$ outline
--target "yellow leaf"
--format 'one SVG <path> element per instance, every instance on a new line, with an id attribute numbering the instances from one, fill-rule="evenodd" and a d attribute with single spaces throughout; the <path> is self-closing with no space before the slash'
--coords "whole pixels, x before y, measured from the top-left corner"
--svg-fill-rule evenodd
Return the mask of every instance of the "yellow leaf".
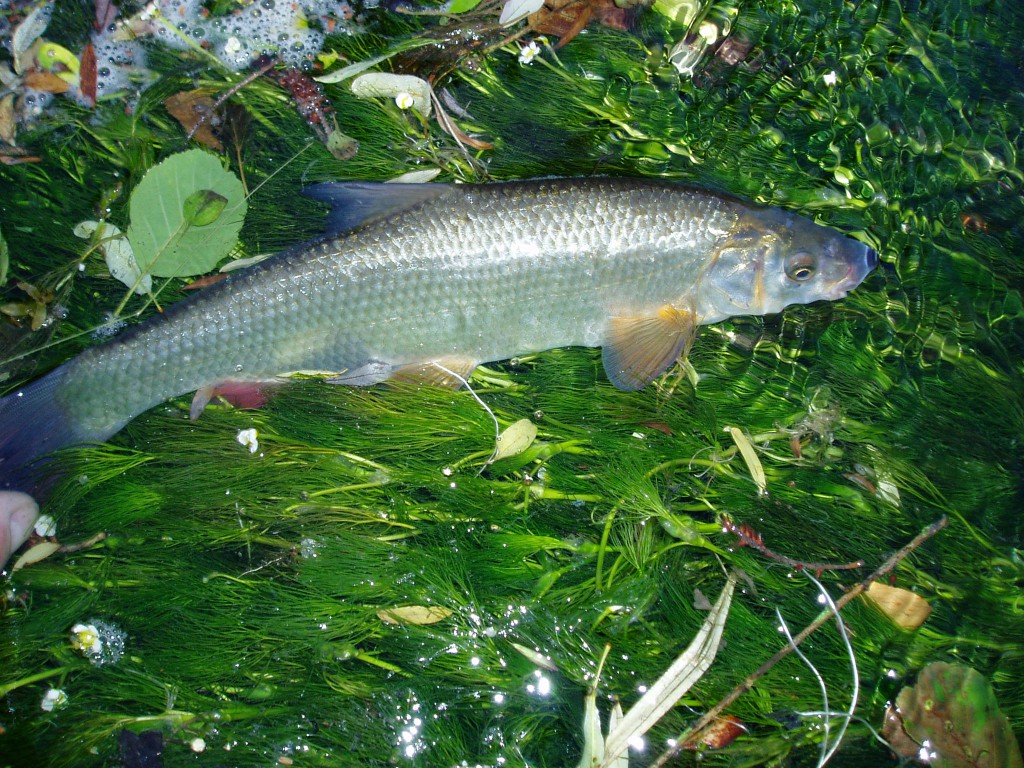
<path id="1" fill-rule="evenodd" d="M 12 572 L 16 571 L 24 567 L 40 562 L 58 551 L 62 546 L 58 543 L 43 541 L 33 546 L 19 557 L 12 567 Z"/>
<path id="2" fill-rule="evenodd" d="M 749 470 L 760 495 L 764 495 L 766 491 L 766 476 L 762 465 L 756 454 L 755 450 L 749 439 L 741 429 L 730 426 L 727 430 L 735 443 Z"/>
<path id="3" fill-rule="evenodd" d="M 377 611 L 377 616 L 386 623 L 393 624 L 403 624 L 428 625 L 440 622 L 452 615 L 454 611 L 441 606 L 404 606 Z"/>
<path id="4" fill-rule="evenodd" d="M 528 419 L 521 419 L 508 427 L 499 435 L 495 452 L 491 460 L 492 462 L 518 455 L 527 449 L 533 442 L 537 436 L 538 428 Z"/>
<path id="5" fill-rule="evenodd" d="M 864 595 L 872 602 L 895 623 L 903 629 L 908 631 L 916 629 L 929 617 L 932 611 L 932 607 L 923 597 L 906 589 L 895 587 L 876 581 L 871 584 Z"/>

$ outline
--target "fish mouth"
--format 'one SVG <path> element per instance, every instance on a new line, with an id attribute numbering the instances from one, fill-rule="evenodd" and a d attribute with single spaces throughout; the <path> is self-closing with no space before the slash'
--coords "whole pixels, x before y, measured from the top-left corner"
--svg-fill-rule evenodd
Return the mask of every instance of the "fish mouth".
<path id="1" fill-rule="evenodd" d="M 860 260 L 851 260 L 845 274 L 835 282 L 829 296 L 830 300 L 838 300 L 844 298 L 865 279 L 868 274 L 875 269 L 879 262 L 877 251 L 865 245 Z"/>

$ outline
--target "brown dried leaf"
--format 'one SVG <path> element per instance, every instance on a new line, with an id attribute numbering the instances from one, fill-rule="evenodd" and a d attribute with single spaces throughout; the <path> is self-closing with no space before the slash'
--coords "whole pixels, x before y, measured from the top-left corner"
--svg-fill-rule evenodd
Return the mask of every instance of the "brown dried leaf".
<path id="1" fill-rule="evenodd" d="M 97 94 L 97 64 L 94 46 L 90 43 L 85 45 L 80 58 L 81 62 L 79 73 L 79 87 L 81 95 L 89 106 L 95 106 Z"/>
<path id="2" fill-rule="evenodd" d="M 211 125 L 209 121 L 214 109 L 214 102 L 210 95 L 212 91 L 201 88 L 191 91 L 179 92 L 167 98 L 164 103 L 166 109 L 198 142 L 216 151 L 222 150 L 223 146 L 219 139 L 213 134 Z"/>
<path id="3" fill-rule="evenodd" d="M 686 741 L 683 746 L 687 749 L 695 749 L 701 746 L 711 749 L 720 749 L 727 746 L 739 736 L 748 730 L 742 720 L 734 716 L 728 715 L 717 718 Z"/>
<path id="4" fill-rule="evenodd" d="M 864 596 L 873 603 L 895 623 L 903 629 L 908 631 L 916 629 L 929 617 L 932 610 L 931 605 L 922 597 L 908 590 L 887 585 L 878 581 L 871 583 Z"/>
<path id="5" fill-rule="evenodd" d="M 65 93 L 69 87 L 69 83 L 65 80 L 56 74 L 42 70 L 33 69 L 26 73 L 24 80 L 24 85 L 29 88 L 36 90 L 57 94 Z"/>
<path id="6" fill-rule="evenodd" d="M 563 46 L 581 32 L 589 22 L 593 21 L 612 28 L 625 30 L 631 28 L 636 13 L 632 7 L 621 7 L 613 0 L 549 0 L 543 9 L 531 15 L 528 20 L 531 28 L 537 32 L 559 37 L 558 47 Z"/>
<path id="7" fill-rule="evenodd" d="M 10 93 L 0 99 L 0 139 L 11 145 L 15 144 L 17 131 L 14 110 L 14 103 L 15 97 L 13 93 Z"/>

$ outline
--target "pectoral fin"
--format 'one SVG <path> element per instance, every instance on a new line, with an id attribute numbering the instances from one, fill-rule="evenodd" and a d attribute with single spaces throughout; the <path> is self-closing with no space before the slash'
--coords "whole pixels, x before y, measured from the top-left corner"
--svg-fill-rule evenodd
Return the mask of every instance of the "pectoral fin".
<path id="1" fill-rule="evenodd" d="M 457 389 L 463 385 L 477 365 L 477 361 L 456 357 L 450 357 L 424 363 L 415 363 L 398 368 L 390 378 L 394 381 L 407 382 L 451 389 Z"/>
<path id="2" fill-rule="evenodd" d="M 688 350 L 696 334 L 697 323 L 693 313 L 665 305 L 652 315 L 613 317 L 610 322 L 603 347 L 603 363 L 607 376 L 617 388 L 627 391 L 638 390 L 649 383 Z"/>

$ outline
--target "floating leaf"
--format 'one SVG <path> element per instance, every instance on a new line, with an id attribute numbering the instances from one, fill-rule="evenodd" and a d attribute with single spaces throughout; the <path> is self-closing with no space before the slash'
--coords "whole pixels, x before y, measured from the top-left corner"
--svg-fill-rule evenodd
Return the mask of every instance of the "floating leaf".
<path id="1" fill-rule="evenodd" d="M 25 56 L 39 36 L 44 32 L 51 18 L 53 7 L 53 2 L 45 2 L 36 6 L 25 18 L 14 32 L 11 38 L 11 51 L 14 62 L 15 73 L 22 74 L 25 68 Z"/>
<path id="2" fill-rule="evenodd" d="M 152 293 L 152 277 L 148 274 L 143 274 L 138 265 L 131 245 L 120 229 L 110 223 L 87 220 L 80 223 L 74 227 L 73 233 L 80 238 L 93 240 L 104 254 L 105 262 L 112 276 L 140 295 Z"/>
<path id="3" fill-rule="evenodd" d="M 544 5 L 544 0 L 507 0 L 502 10 L 499 20 L 499 24 L 504 25 L 509 25 L 527 16 L 540 10 Z"/>
<path id="4" fill-rule="evenodd" d="M 65 47 L 52 42 L 44 42 L 36 52 L 35 59 L 39 67 L 50 72 L 64 71 L 77 75 L 80 70 L 80 63 L 78 57 Z"/>
<path id="5" fill-rule="evenodd" d="M 79 93 L 88 106 L 96 105 L 98 82 L 97 60 L 93 45 L 89 42 L 83 49 L 81 57 L 81 66 L 79 74 Z"/>
<path id="6" fill-rule="evenodd" d="M 524 451 L 534 442 L 538 431 L 536 426 L 528 419 L 521 419 L 508 427 L 498 437 L 495 452 L 491 459 L 492 462 L 520 454 Z"/>
<path id="7" fill-rule="evenodd" d="M 453 614 L 453 610 L 440 606 L 419 606 L 414 605 L 379 610 L 376 615 L 383 621 L 390 624 L 403 624 L 426 625 L 434 624 L 444 620 Z"/>
<path id="8" fill-rule="evenodd" d="M 172 156 L 148 171 L 133 192 L 130 201 L 131 222 L 128 237 L 139 265 L 143 272 L 162 277 L 183 277 L 208 272 L 231 251 L 236 241 L 246 210 L 243 187 L 235 175 L 224 169 L 217 157 L 198 148 Z M 198 192 L 212 192 L 228 201 L 214 223 L 201 226 L 186 217 L 186 201 Z"/>
<path id="9" fill-rule="evenodd" d="M 19 570 L 24 567 L 32 565 L 41 561 L 47 558 L 59 550 L 61 546 L 59 543 L 46 541 L 42 541 L 33 546 L 21 555 L 11 568 L 12 572 Z"/>
<path id="10" fill-rule="evenodd" d="M 481 0 L 453 0 L 448 9 L 449 12 L 455 14 L 462 13 L 471 10 L 480 4 Z"/>
<path id="11" fill-rule="evenodd" d="M 871 583 L 865 594 L 868 599 L 872 602 L 895 623 L 903 629 L 908 630 L 913 630 L 920 626 L 929 616 L 932 610 L 931 605 L 922 597 L 908 590 L 887 585 L 877 581 Z"/>
<path id="12" fill-rule="evenodd" d="M 357 140 L 345 134 L 339 130 L 329 130 L 325 144 L 328 150 L 335 159 L 342 161 L 348 160 L 355 156 L 358 152 L 359 144 Z"/>
<path id="13" fill-rule="evenodd" d="M 26 75 L 24 79 L 24 85 L 28 88 L 55 94 L 61 94 L 67 92 L 71 86 L 67 79 L 56 74 L 41 70 L 31 70 Z M 67 75 L 70 73 L 62 72 L 61 75 Z"/>
<path id="14" fill-rule="evenodd" d="M 688 739 L 684 746 L 688 749 L 698 748 L 698 745 L 711 749 L 722 749 L 748 730 L 742 721 L 734 716 L 728 715 L 717 718 Z"/>
<path id="15" fill-rule="evenodd" d="M 218 219 L 223 212 L 227 204 L 227 198 L 210 189 L 203 189 L 193 193 L 186 198 L 183 207 L 184 219 L 189 225 L 199 227 L 208 226 Z"/>
<path id="16" fill-rule="evenodd" d="M 974 669 L 963 665 L 935 662 L 922 669 L 914 686 L 903 688 L 897 697 L 896 708 L 888 711 L 882 733 L 894 749 L 905 757 L 919 757 L 925 749 L 928 764 L 940 768 L 1022 768 L 1024 761 L 1006 716 L 1001 713 L 990 683 Z"/>
<path id="17" fill-rule="evenodd" d="M 380 72 L 372 72 L 358 76 L 351 84 L 352 93 L 361 98 L 396 98 L 403 95 L 411 97 L 412 107 L 425 117 L 431 115 L 431 89 L 429 84 L 421 78 L 410 75 L 402 75 Z"/>
<path id="18" fill-rule="evenodd" d="M 223 148 L 221 141 L 214 135 L 209 117 L 214 113 L 214 102 L 210 95 L 210 90 L 201 88 L 190 91 L 179 92 L 165 99 L 164 106 L 168 111 L 196 141 L 205 146 L 218 151 Z"/>

